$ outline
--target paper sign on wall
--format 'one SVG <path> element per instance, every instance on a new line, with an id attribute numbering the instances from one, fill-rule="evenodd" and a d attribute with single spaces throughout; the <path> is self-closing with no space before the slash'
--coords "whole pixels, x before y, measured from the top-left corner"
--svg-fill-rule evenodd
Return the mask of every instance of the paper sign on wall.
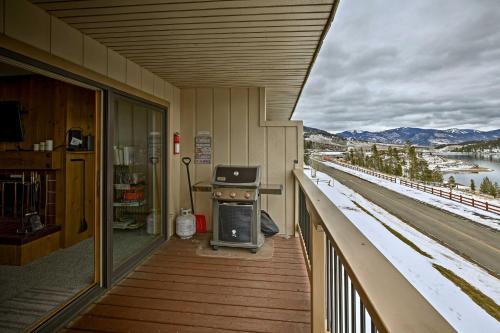
<path id="1" fill-rule="evenodd" d="M 211 137 L 209 132 L 199 132 L 195 139 L 195 164 L 211 164 L 212 147 L 211 142 Z"/>

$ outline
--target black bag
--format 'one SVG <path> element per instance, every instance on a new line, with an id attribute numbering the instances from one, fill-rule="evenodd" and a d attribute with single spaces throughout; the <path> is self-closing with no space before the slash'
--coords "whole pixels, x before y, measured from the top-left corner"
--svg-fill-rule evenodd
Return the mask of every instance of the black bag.
<path id="1" fill-rule="evenodd" d="M 265 237 L 269 237 L 274 235 L 278 233 L 279 229 L 270 216 L 266 211 L 262 210 L 261 213 L 261 230 Z"/>

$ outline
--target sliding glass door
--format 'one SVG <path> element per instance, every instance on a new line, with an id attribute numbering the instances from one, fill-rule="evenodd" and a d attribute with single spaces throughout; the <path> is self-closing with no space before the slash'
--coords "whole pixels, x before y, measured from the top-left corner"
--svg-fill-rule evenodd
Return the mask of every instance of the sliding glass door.
<path id="1" fill-rule="evenodd" d="M 164 178 L 166 143 L 164 132 L 165 114 L 164 110 L 123 97 L 114 95 L 112 105 L 112 133 L 110 150 L 112 165 L 108 166 L 112 168 L 112 222 L 112 266 L 115 271 L 135 257 L 139 257 L 157 241 L 164 237 L 163 223 L 165 214 L 164 204 L 165 182 Z"/>

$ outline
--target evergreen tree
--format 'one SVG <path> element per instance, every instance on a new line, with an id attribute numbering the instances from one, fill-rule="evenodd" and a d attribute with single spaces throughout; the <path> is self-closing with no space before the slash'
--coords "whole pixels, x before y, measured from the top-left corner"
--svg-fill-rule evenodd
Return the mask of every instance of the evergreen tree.
<path id="1" fill-rule="evenodd" d="M 490 189 L 490 195 L 492 195 L 495 199 L 498 193 L 498 183 L 496 182 L 493 184 L 492 185 Z"/>
<path id="2" fill-rule="evenodd" d="M 491 194 L 491 189 L 493 186 L 492 182 L 490 181 L 488 177 L 485 177 L 482 181 L 480 185 L 480 192 L 484 194 Z"/>
<path id="3" fill-rule="evenodd" d="M 433 182 L 442 183 L 443 181 L 443 176 L 439 169 L 434 169 L 432 172 L 432 180 Z"/>
<path id="4" fill-rule="evenodd" d="M 454 186 L 455 188 L 456 183 L 455 178 L 452 176 L 451 175 L 448 179 L 448 184 L 450 188 L 451 191 Z"/>
<path id="5" fill-rule="evenodd" d="M 473 179 L 471 179 L 470 184 L 470 188 L 473 193 L 474 191 L 475 193 L 476 189 L 475 183 Z"/>

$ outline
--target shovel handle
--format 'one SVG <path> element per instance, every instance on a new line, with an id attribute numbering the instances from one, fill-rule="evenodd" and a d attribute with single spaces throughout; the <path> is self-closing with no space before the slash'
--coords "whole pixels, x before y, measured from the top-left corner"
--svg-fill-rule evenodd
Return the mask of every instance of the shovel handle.
<path id="1" fill-rule="evenodd" d="M 187 167 L 191 162 L 191 158 L 189 157 L 184 157 L 183 156 L 182 161 Z"/>

